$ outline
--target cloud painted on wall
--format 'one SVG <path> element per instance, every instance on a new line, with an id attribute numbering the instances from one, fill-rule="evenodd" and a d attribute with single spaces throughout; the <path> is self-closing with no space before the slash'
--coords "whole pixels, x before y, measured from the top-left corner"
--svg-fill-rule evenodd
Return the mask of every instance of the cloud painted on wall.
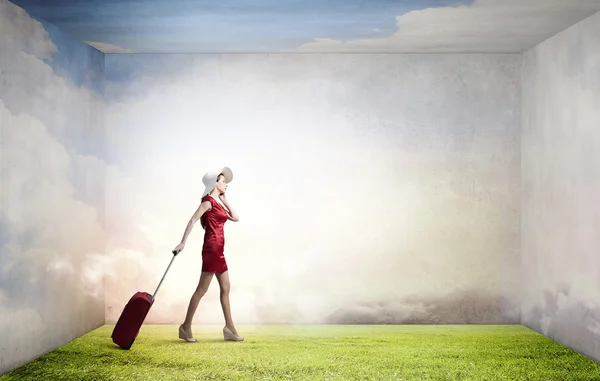
<path id="1" fill-rule="evenodd" d="M 228 226 L 228 257 L 232 267 L 233 309 L 242 321 L 271 322 L 322 322 L 348 304 L 396 300 L 403 296 L 440 295 L 458 286 L 488 288 L 491 300 L 498 294 L 510 292 L 511 284 L 501 284 L 511 269 L 514 252 L 505 245 L 516 237 L 510 213 L 490 223 L 489 217 L 506 211 L 489 200 L 512 201 L 511 174 L 496 167 L 477 167 L 499 145 L 487 135 L 468 135 L 481 147 L 467 155 L 442 140 L 443 128 L 427 134 L 428 120 L 420 121 L 417 137 L 407 133 L 404 145 L 398 145 L 398 126 L 403 132 L 415 120 L 380 117 L 360 109 L 363 84 L 370 83 L 368 76 L 355 80 L 348 73 L 356 72 L 356 61 L 335 64 L 330 57 L 299 59 L 300 71 L 292 65 L 264 65 L 270 57 L 192 57 L 181 66 L 174 57 L 138 57 L 142 64 L 133 75 L 125 62 L 119 82 L 109 82 L 107 92 L 120 95 L 107 104 L 110 154 L 100 158 L 88 144 L 90 134 L 103 135 L 75 106 L 103 103 L 94 92 L 64 80 L 48 64 L 57 48 L 39 23 L 13 7 L 2 15 L 18 21 L 18 27 L 38 32 L 42 39 L 30 48 L 36 55 L 21 50 L 29 41 L 9 40 L 4 47 L 15 55 L 1 55 L 2 65 L 12 72 L 0 86 L 3 126 L 23 125 L 22 132 L 38 138 L 26 141 L 17 131 L 2 129 L 2 138 L 15 152 L 3 151 L 4 174 L 16 179 L 2 198 L 8 205 L 18 205 L 2 218 L 12 230 L 2 245 L 10 251 L 10 265 L 20 283 L 1 285 L 8 314 L 19 311 L 17 286 L 43 280 L 62 289 L 82 286 L 91 295 L 106 274 L 108 319 L 115 319 L 133 291 L 154 289 L 191 213 L 197 207 L 203 170 L 225 164 L 237 171 L 230 198 L 244 219 Z M 179 322 L 201 269 L 199 228 L 167 280 L 150 321 Z M 217 290 L 214 286 L 203 304 L 200 321 L 221 321 Z M 498 250 L 509 250 L 495 275 L 477 271 L 483 262 L 498 262 Z M 391 104 L 396 95 L 414 100 L 415 93 L 410 88 L 382 94 L 382 103 Z M 376 197 L 368 198 L 369 208 L 355 210 L 373 190 L 372 179 L 386 179 Z M 367 73 L 384 71 L 397 66 L 369 61 Z M 432 66 L 424 66 L 418 77 L 433 87 Z M 15 177 L 4 158 L 17 163 L 28 178 Z M 459 76 L 449 89 L 469 97 Z M 106 207 L 101 206 L 98 181 L 106 183 Z M 474 215 L 458 227 L 453 219 L 469 210 Z M 44 193 L 28 203 L 23 198 L 35 189 Z M 417 107 L 445 107 L 427 98 Z M 307 212 L 316 208 L 318 215 L 331 217 L 312 221 Z M 49 287 L 47 295 L 29 296 L 35 298 L 61 298 Z M 455 171 L 466 163 L 474 171 L 464 175 Z M 479 184 L 473 183 L 473 173 L 488 173 Z M 33 255 L 47 266 L 28 266 Z M 378 279 L 375 291 L 360 284 Z M 516 115 L 504 115 L 494 130 Z M 515 62 L 506 60 L 508 78 Z M 39 151 L 38 144 L 44 143 L 53 151 Z M 510 100 L 510 85 L 502 95 Z M 474 70 L 475 78 L 489 74 Z M 451 71 L 461 63 L 448 62 Z M 424 115 L 427 108 L 408 115 Z M 76 217 L 63 223 L 65 214 Z M 406 69 L 416 65 L 404 62 Z"/>
<path id="2" fill-rule="evenodd" d="M 156 269 L 133 276 L 152 291 L 167 262 L 169 250 L 177 243 L 192 212 L 198 205 L 202 174 L 207 168 L 230 165 L 236 173 L 229 195 L 243 220 L 227 226 L 233 309 L 242 321 L 275 322 L 317 322 L 340 318 L 335 312 L 358 304 L 378 311 L 377 303 L 413 302 L 420 297 L 439 308 L 436 316 L 462 316 L 438 311 L 448 306 L 443 296 L 459 287 L 480 287 L 491 294 L 484 297 L 467 292 L 456 299 L 463 305 L 479 306 L 474 316 L 485 317 L 497 294 L 511 293 L 518 238 L 516 183 L 518 179 L 518 150 L 508 151 L 518 136 L 518 112 L 495 109 L 482 101 L 482 112 L 464 111 L 445 102 L 472 99 L 472 91 L 517 104 L 517 61 L 510 57 L 495 62 L 501 67 L 491 78 L 488 65 L 479 62 L 461 72 L 459 79 L 446 81 L 440 72 L 453 72 L 467 62 L 465 57 L 452 57 L 443 62 L 413 61 L 407 57 L 378 61 L 370 57 L 303 56 L 135 56 L 107 57 L 107 96 L 113 101 L 108 108 L 109 139 L 113 155 L 121 159 L 123 171 L 141 191 L 132 196 L 112 192 L 110 205 L 135 206 L 137 211 L 120 221 L 124 224 L 141 224 L 158 260 Z M 200 264 L 201 229 L 196 228 L 185 252 L 176 261 L 151 319 L 179 322 L 197 281 Z M 221 321 L 216 284 L 201 305 L 198 321 Z M 108 282 L 112 320 L 129 295 Z M 416 77 L 417 82 L 389 90 L 390 74 L 400 82 Z M 439 92 L 414 93 L 415 83 L 424 88 L 439 88 Z M 378 103 L 390 106 L 383 115 L 370 111 Z M 378 98 L 370 104 L 361 103 L 365 92 Z M 496 115 L 495 121 L 475 119 L 481 114 Z M 489 80 L 507 85 L 489 86 Z M 515 316 L 509 306 L 505 316 Z M 486 128 L 470 129 L 485 123 Z M 487 297 L 490 303 L 476 302 Z"/>
<path id="3" fill-rule="evenodd" d="M 595 0 L 533 0 L 525 2 L 518 0 L 476 0 L 471 4 L 430 8 L 412 11 L 396 17 L 397 31 L 389 36 L 346 40 L 331 38 L 319 38 L 301 45 L 293 49 L 286 49 L 287 52 L 420 52 L 451 53 L 494 52 L 498 53 L 511 52 L 523 52 L 539 43 L 562 28 L 566 28 L 592 13 L 600 10 L 600 4 Z M 523 25 L 532 25 L 525 31 Z"/>
<path id="4" fill-rule="evenodd" d="M 96 70 L 95 65 L 80 61 L 78 65 L 69 63 L 68 57 L 83 55 L 78 50 L 84 47 L 92 57 L 99 53 L 43 23 L 32 18 L 21 9 L 3 0 L 0 4 L 0 34 L 10 37 L 0 39 L 0 79 L 0 228 L 0 265 L 0 312 L 3 332 L 11 326 L 11 334 L 5 338 L 1 349 L 17 348 L 27 356 L 42 348 L 50 348 L 54 342 L 72 336 L 76 327 L 97 321 L 94 308 L 105 299 L 104 282 L 106 277 L 123 275 L 113 267 L 125 265 L 130 258 L 137 263 L 152 265 L 147 251 L 131 251 L 129 241 L 140 242 L 135 224 L 128 230 L 117 223 L 106 223 L 105 190 L 107 182 L 124 194 L 136 195 L 137 185 L 122 177 L 119 168 L 105 160 L 104 99 L 97 86 L 91 86 L 88 81 L 99 82 L 98 77 L 87 76 L 88 69 Z M 134 206 L 121 209 L 120 216 L 135 212 Z M 31 332 L 40 333 L 36 343 L 29 343 Z M 113 280 L 127 285 L 127 276 Z M 110 221 L 126 221 L 117 215 Z M 20 356 L 16 355 L 2 361 L 10 361 Z M 104 255 L 108 247 L 112 256 Z M 78 84 L 77 78 L 88 78 Z M 23 327 L 15 326 L 15 318 Z M 2 362 L 2 368 L 12 366 Z M 73 312 L 64 314 L 65 308 Z M 131 274 L 125 266 L 124 273 Z"/>
<path id="5" fill-rule="evenodd" d="M 525 280 L 523 296 L 523 322 L 544 334 L 595 359 L 600 359 L 599 335 L 600 319 L 600 263 L 597 250 L 600 245 L 600 232 L 598 228 L 600 176 L 597 167 L 600 138 L 598 123 L 600 119 L 600 74 L 596 68 L 600 58 L 599 42 L 600 28 L 600 13 L 539 45 L 524 56 L 523 85 L 524 90 L 523 157 L 523 177 L 524 181 L 523 204 L 524 225 L 523 262 Z"/>
<path id="6" fill-rule="evenodd" d="M 400 1 L 374 0 L 367 2 L 360 0 L 334 0 L 325 2 L 316 0 L 285 2 L 270 0 L 248 1 L 250 0 L 213 2 L 207 1 L 188 1 L 172 0 L 168 3 L 154 0 L 102 0 L 75 1 L 61 0 L 42 2 L 31 0 L 12 0 L 33 14 L 56 24 L 62 29 L 107 53 L 139 52 L 150 53 L 179 52 L 274 52 L 299 45 L 315 38 L 333 38 L 345 41 L 360 38 L 387 36 L 395 32 L 394 16 L 420 9 L 469 4 L 474 0 L 404 0 Z"/>
<path id="7" fill-rule="evenodd" d="M 44 25 L 28 16 L 22 9 L 2 0 L 0 4 L 0 136 L 0 296 L 0 329 L 3 339 L 0 343 L 0 368 L 5 369 L 20 365 L 24 361 L 52 348 L 75 335 L 79 329 L 88 329 L 98 322 L 98 305 L 102 306 L 104 296 L 102 279 L 93 276 L 89 269 L 105 251 L 106 234 L 102 224 L 104 196 L 103 187 L 106 165 L 97 154 L 103 151 L 103 100 L 96 90 L 83 84 L 77 85 L 72 77 L 64 78 L 61 73 L 79 68 L 80 72 L 70 73 L 85 78 L 85 65 L 69 67 L 63 59 L 64 46 L 69 44 L 69 38 L 53 40 Z M 70 43 L 78 44 L 91 51 L 88 47 L 71 38 Z M 93 83 L 100 82 L 97 76 L 90 79 Z M 90 144 L 95 137 L 97 144 Z"/>
<path id="8" fill-rule="evenodd" d="M 82 158 L 72 157 L 60 142 L 51 136 L 42 122 L 32 116 L 21 113 L 16 115 L 11 113 L 0 99 L 0 132 L 2 148 L 0 170 L 2 186 L 1 213 L 4 231 L 0 249 L 2 253 L 0 276 L 0 328 L 3 332 L 10 329 L 11 334 L 3 335 L 2 349 L 11 348 L 11 356 L 2 356 L 7 361 L 20 356 L 19 351 L 26 355 L 36 355 L 27 348 L 34 347 L 52 348 L 54 335 L 73 335 L 73 315 L 64 315 L 64 308 L 82 307 L 84 319 L 89 297 L 103 299 L 103 279 L 89 279 L 86 269 L 90 256 L 103 255 L 105 238 L 103 230 L 98 220 L 97 208 L 76 199 L 74 186 L 68 179 L 69 168 Z M 36 344 L 30 343 L 32 335 L 38 339 Z M 96 171 L 95 176 L 101 177 L 101 172 Z M 11 364 L 0 364 L 4 368 Z M 87 166 L 88 171 L 95 170 Z"/>

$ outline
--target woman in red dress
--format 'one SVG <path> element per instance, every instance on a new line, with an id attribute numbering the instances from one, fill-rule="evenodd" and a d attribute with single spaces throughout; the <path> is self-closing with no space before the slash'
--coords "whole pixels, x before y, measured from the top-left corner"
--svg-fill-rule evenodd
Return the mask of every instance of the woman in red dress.
<path id="1" fill-rule="evenodd" d="M 230 283 L 227 264 L 224 255 L 224 225 L 227 220 L 239 221 L 238 216 L 227 200 L 225 193 L 228 185 L 233 179 L 233 174 L 230 168 L 226 167 L 220 171 L 208 172 L 202 178 L 205 188 L 200 205 L 187 224 L 181 243 L 174 248 L 173 253 L 177 254 L 183 250 L 188 237 L 196 223 L 200 221 L 201 225 L 205 231 L 202 252 L 202 271 L 198 285 L 191 298 L 184 323 L 179 328 L 179 338 L 192 342 L 198 341 L 192 336 L 191 327 L 194 314 L 201 299 L 207 292 L 214 273 L 220 285 L 220 300 L 225 320 L 223 331 L 224 340 L 242 341 L 245 339 L 239 336 L 232 321 L 229 298 Z"/>

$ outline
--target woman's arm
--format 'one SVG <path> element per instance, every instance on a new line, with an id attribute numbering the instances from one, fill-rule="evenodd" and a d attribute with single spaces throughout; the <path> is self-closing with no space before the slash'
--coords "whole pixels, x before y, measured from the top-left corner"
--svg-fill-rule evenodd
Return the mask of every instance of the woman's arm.
<path id="1" fill-rule="evenodd" d="M 175 255 L 181 251 L 182 251 L 189 236 L 193 228 L 197 221 L 201 218 L 204 213 L 212 208 L 211 202 L 207 201 L 203 201 L 190 219 L 187 225 L 180 243 L 173 251 Z"/>
<path id="2" fill-rule="evenodd" d="M 232 221 L 237 222 L 239 221 L 239 217 L 235 211 L 228 202 L 226 197 L 225 194 L 223 194 L 219 196 L 221 200 L 225 206 L 228 213 L 228 219 Z"/>

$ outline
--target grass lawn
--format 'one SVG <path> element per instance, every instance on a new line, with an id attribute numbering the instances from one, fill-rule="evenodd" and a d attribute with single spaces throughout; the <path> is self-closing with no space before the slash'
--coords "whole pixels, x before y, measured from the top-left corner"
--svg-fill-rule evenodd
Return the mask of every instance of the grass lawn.
<path id="1" fill-rule="evenodd" d="M 194 335 L 199 339 L 199 343 L 187 343 L 177 338 L 177 326 L 148 325 L 143 327 L 131 351 L 120 350 L 109 338 L 114 326 L 106 325 L 77 339 L 34 361 L 1 377 L 0 381 L 17 380 L 233 380 L 515 380 L 600 380 L 600 364 L 522 326 L 461 325 L 457 326 L 440 325 L 308 326 L 238 326 L 238 331 L 246 338 L 246 342 L 224 342 L 220 326 L 193 326 Z"/>

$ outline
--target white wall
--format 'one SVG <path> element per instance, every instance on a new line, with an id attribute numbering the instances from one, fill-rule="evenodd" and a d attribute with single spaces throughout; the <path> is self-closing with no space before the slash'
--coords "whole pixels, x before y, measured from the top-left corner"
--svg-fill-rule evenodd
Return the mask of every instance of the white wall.
<path id="1" fill-rule="evenodd" d="M 34 20 L 23 10 L 5 0 L 0 1 L 0 374 L 17 367 L 105 323 L 103 278 L 89 266 L 98 263 L 94 258 L 102 258 L 105 246 L 102 222 L 104 199 L 104 165 L 100 157 L 104 149 L 104 111 L 102 97 L 104 62 L 103 54 L 48 25 Z"/>
<path id="2" fill-rule="evenodd" d="M 523 70 L 523 121 L 522 174 L 523 190 L 522 207 L 523 295 L 522 302 L 523 324 L 600 361 L 600 126 L 600 13 L 573 26 L 539 45 L 525 54 Z"/>
<path id="3" fill-rule="evenodd" d="M 120 180 L 108 179 L 109 255 L 114 261 L 114 272 L 107 280 L 107 321 L 115 321 L 132 292 L 142 289 L 152 292 L 200 199 L 202 174 L 209 168 L 229 164 L 236 174 L 228 196 L 242 218 L 239 223 L 228 223 L 226 256 L 230 267 L 234 319 L 239 322 L 269 323 L 354 322 L 519 322 L 520 210 L 520 55 L 137 55 L 106 55 L 107 124 L 111 159 L 119 163 Z M 147 321 L 181 323 L 200 273 L 201 228 L 195 228 L 186 249 L 177 260 Z M 216 282 L 197 312 L 197 322 L 222 322 Z"/>

